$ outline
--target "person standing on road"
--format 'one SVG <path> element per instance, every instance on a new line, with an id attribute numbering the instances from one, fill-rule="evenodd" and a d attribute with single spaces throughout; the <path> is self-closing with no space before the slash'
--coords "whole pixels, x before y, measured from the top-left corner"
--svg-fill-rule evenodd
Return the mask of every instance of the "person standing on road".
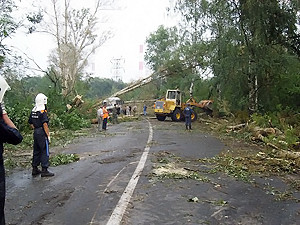
<path id="1" fill-rule="evenodd" d="M 144 116 L 148 115 L 147 114 L 147 108 L 146 104 L 144 104 L 143 109 Z"/>
<path id="2" fill-rule="evenodd" d="M 23 138 L 12 121 L 10 119 L 7 114 L 3 100 L 4 95 L 6 91 L 10 89 L 10 88 L 5 79 L 1 76 L 0 77 L 0 225 L 5 225 L 5 217 L 4 213 L 5 199 L 5 195 L 6 191 L 5 188 L 5 172 L 3 156 L 3 143 L 7 143 L 16 145 L 22 142 Z"/>
<path id="3" fill-rule="evenodd" d="M 40 93 L 35 97 L 35 105 L 31 112 L 28 122 L 34 130 L 33 138 L 34 138 L 33 154 L 32 165 L 32 175 L 35 176 L 41 174 L 41 177 L 47 177 L 54 176 L 54 173 L 48 171 L 49 163 L 49 150 L 50 136 L 49 129 L 48 125 L 49 121 L 47 113 L 47 98 L 44 94 Z M 37 167 L 41 164 L 42 170 Z"/>
<path id="4" fill-rule="evenodd" d="M 187 105 L 183 112 L 184 116 L 185 116 L 185 120 L 186 130 L 190 129 L 189 130 L 193 129 L 191 127 L 191 117 L 193 113 L 193 111 L 191 107 L 190 108 L 190 103 L 187 103 Z"/>
<path id="5" fill-rule="evenodd" d="M 129 116 L 130 116 L 130 109 L 128 105 L 126 107 L 126 115 Z"/>
<path id="6" fill-rule="evenodd" d="M 116 104 L 114 104 L 114 107 L 112 109 L 112 122 L 113 124 L 117 124 L 118 122 L 118 110 Z"/>
<path id="7" fill-rule="evenodd" d="M 102 126 L 102 130 L 106 130 L 107 128 L 107 123 L 109 115 L 108 110 L 106 108 L 106 104 L 104 104 L 103 109 L 103 119 Z"/>
<path id="8" fill-rule="evenodd" d="M 136 116 L 137 110 L 137 106 L 135 104 L 133 107 L 133 116 Z"/>
<path id="9" fill-rule="evenodd" d="M 103 117 L 102 119 L 103 115 L 103 111 L 102 106 L 99 106 L 98 110 L 97 111 L 97 115 L 98 125 L 98 129 L 99 131 L 102 127 Z"/>

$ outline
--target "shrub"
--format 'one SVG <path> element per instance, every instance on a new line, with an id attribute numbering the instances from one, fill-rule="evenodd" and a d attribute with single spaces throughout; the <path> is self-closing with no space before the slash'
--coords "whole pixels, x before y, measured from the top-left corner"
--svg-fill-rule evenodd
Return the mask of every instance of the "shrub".
<path id="1" fill-rule="evenodd" d="M 50 158 L 50 160 L 49 160 L 51 165 L 54 166 L 64 165 L 67 164 L 78 161 L 80 159 L 78 155 L 76 154 L 66 154 L 60 153 L 62 154 L 58 154 Z"/>
<path id="2" fill-rule="evenodd" d="M 88 127 L 90 127 L 90 121 L 85 119 L 86 118 L 81 118 L 83 117 L 75 112 L 71 112 L 73 113 L 65 113 L 61 115 L 60 115 L 58 119 L 55 120 L 60 121 L 60 124 L 63 124 L 63 127 L 66 129 L 77 130 L 81 128 Z"/>

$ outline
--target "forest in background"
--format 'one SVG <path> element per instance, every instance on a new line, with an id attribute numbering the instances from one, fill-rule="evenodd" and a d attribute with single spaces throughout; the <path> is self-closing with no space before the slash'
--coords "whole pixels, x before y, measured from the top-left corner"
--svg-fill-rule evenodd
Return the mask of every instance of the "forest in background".
<path id="1" fill-rule="evenodd" d="M 188 93 L 191 83 L 194 83 L 194 94 L 201 99 L 213 98 L 217 104 L 217 108 L 227 110 L 231 112 L 244 111 L 249 114 L 281 111 L 286 109 L 299 110 L 300 102 L 300 20 L 299 1 L 261 1 L 255 0 L 241 1 L 189 1 L 179 0 L 176 5 L 174 10 L 182 15 L 178 26 L 169 28 L 162 26 L 148 37 L 147 42 L 146 60 L 153 70 L 157 72 L 158 76 L 164 75 L 164 79 L 158 79 L 156 85 L 160 94 L 165 92 L 166 88 L 178 87 Z"/>
<path id="2" fill-rule="evenodd" d="M 229 1 L 215 0 L 177 0 L 173 8 L 167 9 L 170 14 L 175 13 L 181 16 L 177 26 L 171 27 L 160 26 L 157 30 L 149 35 L 146 41 L 147 45 L 145 60 L 153 71 L 153 81 L 146 85 L 122 96 L 122 100 L 137 100 L 156 99 L 164 96 L 167 89 L 179 88 L 184 93 L 184 100 L 188 100 L 191 84 L 193 84 L 193 94 L 196 100 L 209 99 L 214 100 L 214 117 L 232 119 L 235 124 L 255 121 L 258 126 L 265 128 L 272 126 L 280 130 L 286 137 L 282 145 L 288 150 L 295 150 L 299 147 L 300 125 L 300 7 L 299 1 L 267 0 L 233 0 Z M 47 95 L 52 129 L 68 129 L 75 130 L 90 126 L 90 119 L 95 116 L 94 104 L 128 85 L 122 82 L 118 82 L 108 79 L 93 78 L 84 72 L 89 55 L 111 37 L 111 33 L 103 31 L 103 35 L 95 35 L 98 14 L 98 9 L 71 9 L 70 1 L 64 0 L 63 9 L 60 13 L 57 1 L 51 0 L 56 15 L 54 24 L 45 24 L 49 12 L 37 10 L 28 13 L 22 21 L 17 21 L 12 12 L 17 9 L 13 0 L 0 2 L 1 33 L 0 46 L 0 74 L 6 78 L 12 90 L 7 92 L 5 99 L 8 113 L 22 132 L 30 130 L 27 123 L 29 113 L 33 106 L 35 94 L 42 92 Z M 44 73 L 43 77 L 32 76 L 26 69 L 28 60 L 17 55 L 5 44 L 5 40 L 11 37 L 19 28 L 26 29 L 28 33 L 47 32 L 55 37 L 57 45 L 49 59 L 49 67 L 45 70 L 39 69 Z M 78 94 L 83 96 L 84 104 L 66 113 L 66 106 Z M 98 0 L 98 7 L 112 2 Z M 272 140 L 275 136 L 268 136 L 268 142 Z"/>
<path id="3" fill-rule="evenodd" d="M 184 94 L 184 101 L 190 98 L 190 87 L 193 87 L 193 95 L 199 101 L 205 99 L 213 99 L 214 118 L 227 118 L 227 124 L 238 124 L 238 126 L 223 126 L 223 130 L 230 130 L 234 136 L 241 129 L 245 135 L 245 140 L 249 140 L 249 135 L 255 139 L 263 142 L 276 149 L 282 148 L 296 151 L 300 149 L 300 45 L 300 1 L 244 0 L 221 1 L 217 0 L 200 0 L 196 1 L 178 0 L 173 8 L 169 10 L 170 14 L 174 11 L 182 16 L 178 26 L 170 27 L 161 26 L 147 37 L 147 47 L 145 59 L 155 73 L 153 75 L 154 81 L 150 84 L 125 95 L 128 99 L 138 95 L 145 99 L 145 93 L 150 93 L 150 99 L 156 99 L 164 96 L 167 89 L 179 88 Z"/>

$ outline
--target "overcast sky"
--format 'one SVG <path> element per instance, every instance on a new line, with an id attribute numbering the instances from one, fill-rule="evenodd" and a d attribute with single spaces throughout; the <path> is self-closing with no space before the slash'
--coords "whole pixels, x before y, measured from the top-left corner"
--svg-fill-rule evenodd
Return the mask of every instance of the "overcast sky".
<path id="1" fill-rule="evenodd" d="M 90 62 L 89 72 L 93 72 L 95 76 L 108 78 L 112 78 L 117 74 L 125 82 L 129 82 L 152 74 L 145 66 L 140 66 L 143 59 L 143 55 L 140 51 L 142 45 L 144 52 L 146 48 L 145 43 L 146 37 L 157 29 L 159 25 L 172 26 L 171 18 L 167 16 L 166 7 L 170 5 L 170 0 L 118 0 L 117 6 L 114 6 L 114 10 L 102 10 L 108 18 L 104 25 L 114 32 L 114 37 L 108 41 L 98 49 L 95 55 L 91 57 Z M 48 56 L 51 50 L 55 47 L 55 43 L 53 39 L 47 35 L 38 33 L 27 35 L 22 32 L 18 32 L 12 39 L 13 45 L 32 58 L 45 70 L 48 64 Z M 47 1 L 37 0 L 22 0 L 22 4 L 19 12 L 30 10 L 31 2 L 46 4 Z M 75 0 L 71 0 L 72 4 L 77 7 L 84 3 L 85 7 L 94 5 L 95 0 L 87 0 L 81 1 Z M 113 69 L 116 61 L 120 62 L 118 70 Z"/>

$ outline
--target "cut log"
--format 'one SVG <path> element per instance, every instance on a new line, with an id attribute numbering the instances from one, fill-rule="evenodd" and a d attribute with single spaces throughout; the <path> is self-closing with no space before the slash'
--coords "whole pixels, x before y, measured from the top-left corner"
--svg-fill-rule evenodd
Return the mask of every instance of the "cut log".
<path id="1" fill-rule="evenodd" d="M 269 146 L 273 148 L 278 150 L 280 148 L 275 145 L 271 143 L 266 143 L 268 147 Z"/>
<path id="2" fill-rule="evenodd" d="M 244 124 L 240 124 L 233 126 L 227 126 L 228 129 L 233 130 L 238 130 L 243 128 L 248 124 L 246 123 L 242 123 Z"/>
<path id="3" fill-rule="evenodd" d="M 95 119 L 91 119 L 91 123 L 93 124 L 97 124 L 98 123 L 98 119 L 97 118 Z"/>
<path id="4" fill-rule="evenodd" d="M 295 159 L 300 159 L 300 152 L 294 152 L 285 150 L 281 150 L 280 151 L 279 150 L 277 154 L 280 158 Z"/>

